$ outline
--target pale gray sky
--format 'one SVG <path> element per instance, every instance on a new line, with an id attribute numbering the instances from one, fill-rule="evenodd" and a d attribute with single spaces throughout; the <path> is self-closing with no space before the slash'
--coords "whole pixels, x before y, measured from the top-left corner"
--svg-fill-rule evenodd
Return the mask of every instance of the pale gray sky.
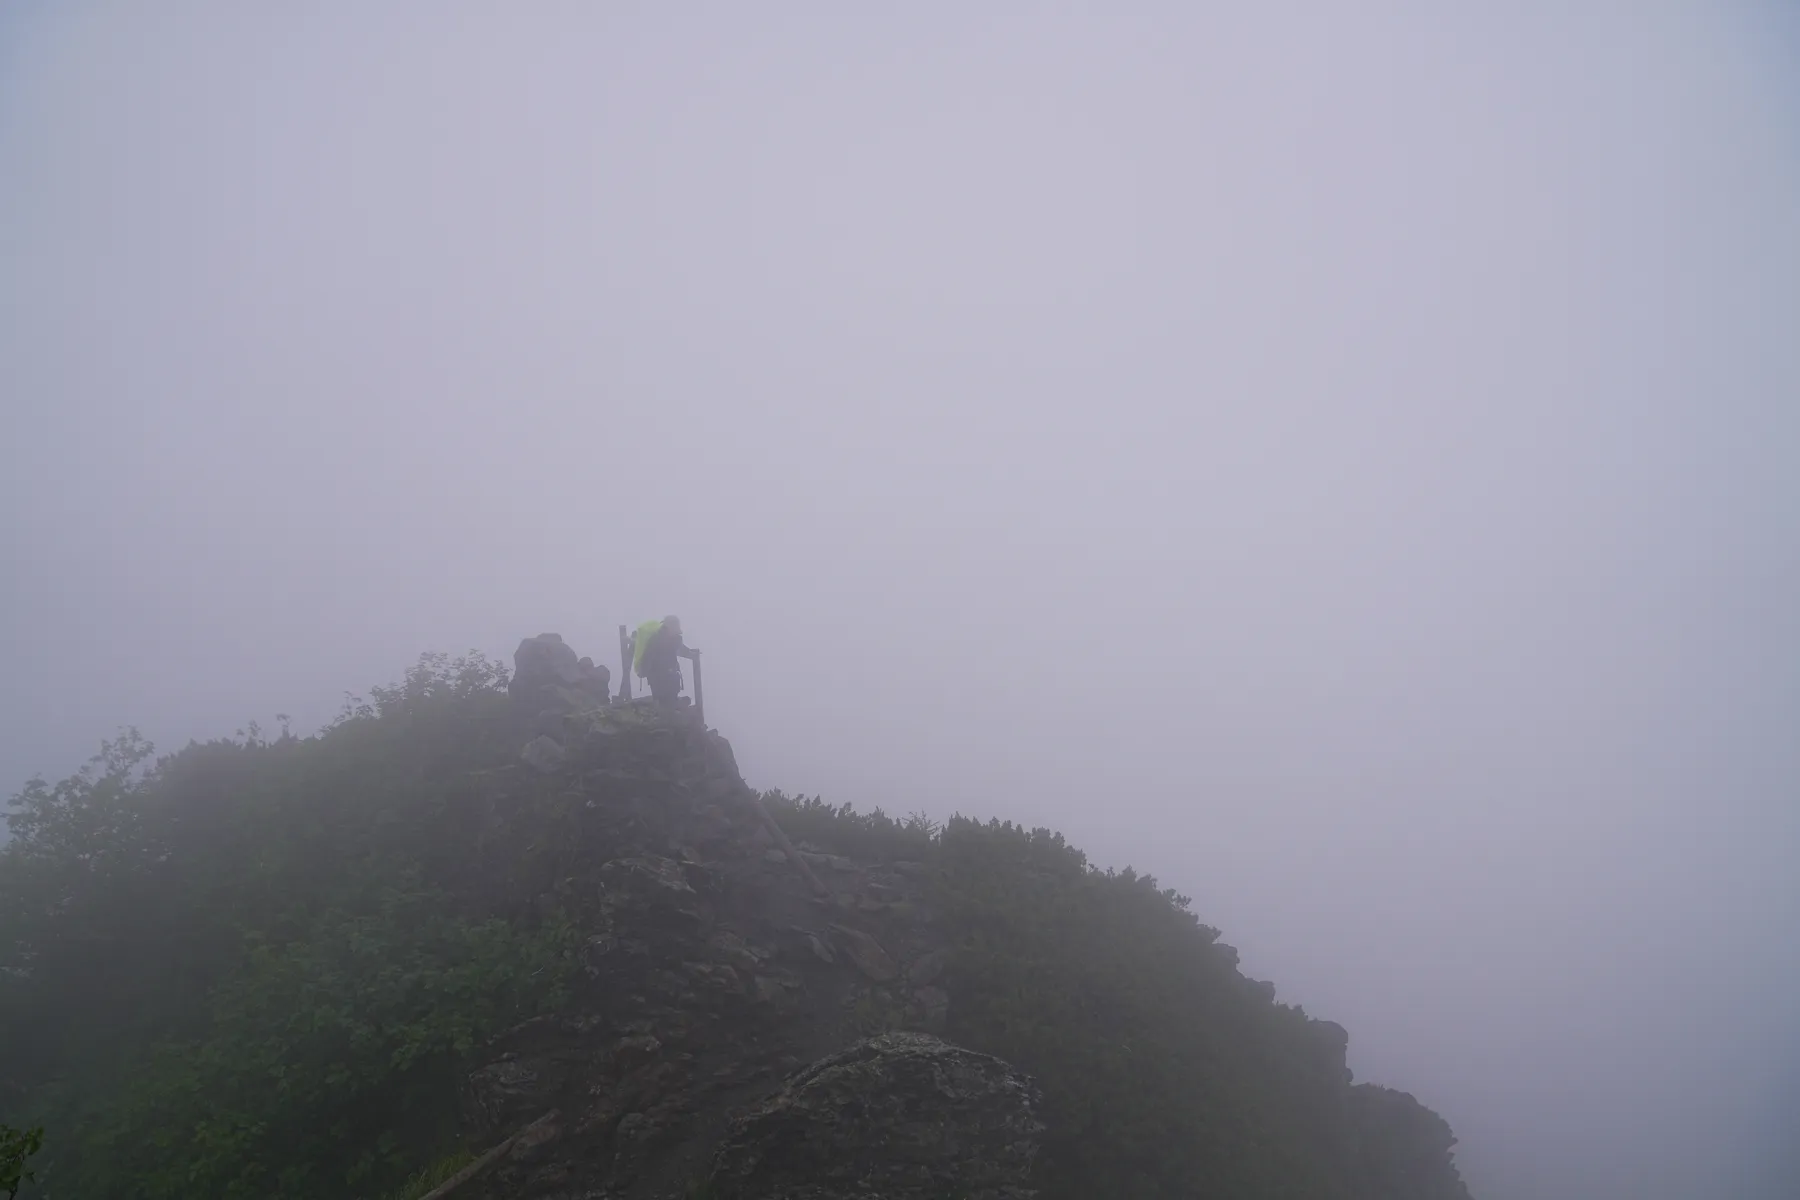
<path id="1" fill-rule="evenodd" d="M 64 773 L 118 725 L 134 722 L 168 748 L 286 710 L 310 727 L 426 649 L 510 651 L 520 636 L 552 628 L 605 661 L 616 625 L 675 610 L 708 656 L 709 707 L 754 782 L 892 810 L 997 815 L 1060 828 L 1102 862 L 1145 868 L 1184 891 L 1282 996 L 1349 1027 L 1358 1076 L 1410 1089 L 1451 1119 L 1480 1200 L 1777 1198 L 1776 1149 L 1800 1136 L 1800 738 L 1800 36 L 1779 3 L 1221 4 L 349 5 L 14 3 L 0 13 L 0 395 L 6 400 L 3 778 Z"/>

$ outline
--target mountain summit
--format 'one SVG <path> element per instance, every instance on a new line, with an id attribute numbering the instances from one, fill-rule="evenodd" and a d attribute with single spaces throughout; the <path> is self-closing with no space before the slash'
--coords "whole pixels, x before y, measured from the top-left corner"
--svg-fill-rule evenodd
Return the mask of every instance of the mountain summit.
<path id="1" fill-rule="evenodd" d="M 1273 1197 L 1331 1200 L 1466 1200 L 1446 1123 L 1405 1093 L 1351 1081 L 1343 1028 L 1275 1001 L 1273 986 L 1243 977 L 1233 950 L 1151 877 L 1094 868 L 1058 835 L 995 822 L 896 820 L 746 786 L 727 741 L 687 708 L 613 701 L 593 670 L 534 638 L 521 645 L 515 674 L 479 656 L 430 656 L 313 738 L 250 732 L 155 761 L 134 736 L 110 744 L 87 772 L 55 785 L 34 780 L 12 802 L 13 841 L 0 853 L 0 1119 L 46 1127 L 37 1186 L 58 1200 L 124 1196 L 778 1200 Z"/>

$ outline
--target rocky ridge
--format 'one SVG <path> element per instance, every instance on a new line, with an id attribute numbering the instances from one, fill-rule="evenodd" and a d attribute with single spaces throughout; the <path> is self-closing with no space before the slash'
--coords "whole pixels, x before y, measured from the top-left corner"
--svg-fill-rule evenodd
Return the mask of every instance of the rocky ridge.
<path id="1" fill-rule="evenodd" d="M 1035 1085 L 1008 1065 L 938 1040 L 952 999 L 943 980 L 949 946 L 930 909 L 924 865 L 863 863 L 804 844 L 792 848 L 812 870 L 799 871 L 740 775 L 729 743 L 682 708 L 611 702 L 566 677 L 574 652 L 548 634 L 521 644 L 513 684 L 523 742 L 520 767 L 555 792 L 569 818 L 555 837 L 562 865 L 541 902 L 571 916 L 581 933 L 580 976 L 564 1014 L 530 1021 L 496 1038 L 464 1085 L 465 1126 L 478 1145 L 521 1133 L 489 1167 L 453 1188 L 457 1197 L 576 1199 L 710 1195 L 748 1200 L 963 1196 L 985 1200 L 1023 1200 L 1038 1129 Z"/>

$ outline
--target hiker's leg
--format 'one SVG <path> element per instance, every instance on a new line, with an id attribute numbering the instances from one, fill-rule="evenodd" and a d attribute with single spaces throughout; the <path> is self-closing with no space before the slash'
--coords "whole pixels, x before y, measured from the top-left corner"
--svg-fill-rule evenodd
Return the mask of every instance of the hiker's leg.
<path id="1" fill-rule="evenodd" d="M 659 703 L 672 705 L 682 690 L 682 680 L 678 668 L 651 672 L 648 679 L 653 699 Z"/>

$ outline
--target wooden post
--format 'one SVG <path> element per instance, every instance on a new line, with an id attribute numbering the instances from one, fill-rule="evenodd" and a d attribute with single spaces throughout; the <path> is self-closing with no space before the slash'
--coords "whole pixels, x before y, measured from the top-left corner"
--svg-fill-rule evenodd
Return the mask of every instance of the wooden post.
<path id="1" fill-rule="evenodd" d="M 622 678 L 619 695 L 620 699 L 628 701 L 632 699 L 632 688 L 633 648 L 626 624 L 618 627 L 619 640 L 622 663 Z"/>
<path id="2" fill-rule="evenodd" d="M 475 1160 L 424 1196 L 421 1200 L 443 1200 L 465 1184 L 490 1168 L 524 1136 L 552 1122 L 560 1115 L 555 1109 L 522 1128 Z"/>
<path id="3" fill-rule="evenodd" d="M 705 726 L 701 664 L 701 656 L 699 650 L 693 650 L 692 654 L 695 700 L 695 711 L 696 717 L 703 730 Z"/>
<path id="4" fill-rule="evenodd" d="M 829 898 L 831 894 L 830 888 L 822 882 L 769 812 L 759 793 L 749 790 L 749 796 L 752 804 L 790 863 L 794 865 L 816 894 L 822 898 Z"/>

